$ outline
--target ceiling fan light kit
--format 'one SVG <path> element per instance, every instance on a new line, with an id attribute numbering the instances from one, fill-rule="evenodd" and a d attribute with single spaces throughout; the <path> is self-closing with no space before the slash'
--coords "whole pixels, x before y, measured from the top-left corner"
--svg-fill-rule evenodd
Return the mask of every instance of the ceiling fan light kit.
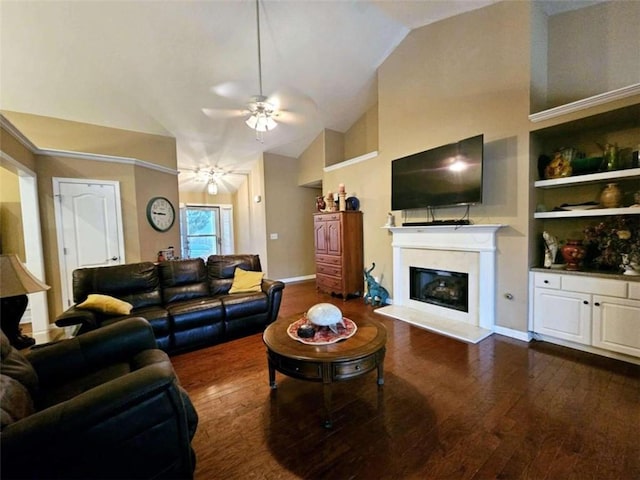
<path id="1" fill-rule="evenodd" d="M 245 123 L 252 129 L 256 131 L 256 139 L 263 142 L 263 133 L 272 130 L 277 127 L 277 122 L 272 118 L 275 114 L 275 107 L 267 101 L 267 99 L 263 94 L 262 79 L 261 56 L 260 21 L 259 12 L 259 0 L 256 0 L 256 13 L 257 35 L 258 64 L 259 86 L 260 93 L 249 106 L 251 114 Z"/>
<path id="2" fill-rule="evenodd" d="M 209 195 L 217 195 L 218 193 L 218 186 L 214 179 L 212 178 L 208 181 L 207 187 L 207 191 Z"/>

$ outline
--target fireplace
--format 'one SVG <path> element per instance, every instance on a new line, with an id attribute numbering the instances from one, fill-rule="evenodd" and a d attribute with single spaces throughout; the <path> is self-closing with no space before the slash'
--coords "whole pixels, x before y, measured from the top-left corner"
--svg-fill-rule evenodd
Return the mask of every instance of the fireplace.
<path id="1" fill-rule="evenodd" d="M 465 312 L 468 312 L 468 274 L 466 273 L 438 270 L 411 266 L 409 275 L 410 283 L 410 298 L 417 301 L 434 304 L 443 307 Z"/>
<path id="2" fill-rule="evenodd" d="M 476 343 L 492 334 L 495 326 L 495 292 L 496 232 L 503 225 L 464 225 L 466 226 L 390 227 L 393 234 L 393 304 L 374 311 L 422 328 L 467 342 Z"/>

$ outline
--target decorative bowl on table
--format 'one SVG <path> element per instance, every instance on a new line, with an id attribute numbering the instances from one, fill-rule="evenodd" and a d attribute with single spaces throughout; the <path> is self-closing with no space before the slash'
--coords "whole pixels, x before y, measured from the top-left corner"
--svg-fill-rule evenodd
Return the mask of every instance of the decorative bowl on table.
<path id="1" fill-rule="evenodd" d="M 345 327 L 341 310 L 333 304 L 327 303 L 319 303 L 309 308 L 306 313 L 306 317 L 309 323 L 320 327 L 325 326 L 329 328 L 333 332 L 337 334 L 338 333 L 337 326 L 340 325 Z"/>

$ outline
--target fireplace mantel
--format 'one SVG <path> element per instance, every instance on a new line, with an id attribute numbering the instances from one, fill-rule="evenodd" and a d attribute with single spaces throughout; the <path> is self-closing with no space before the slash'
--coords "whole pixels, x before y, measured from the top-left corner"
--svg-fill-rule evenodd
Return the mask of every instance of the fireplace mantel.
<path id="1" fill-rule="evenodd" d="M 423 248 L 446 250 L 491 251 L 496 250 L 495 233 L 505 225 L 498 224 L 484 224 L 482 225 L 431 226 L 387 227 L 393 234 L 393 240 L 392 247 Z"/>
<path id="2" fill-rule="evenodd" d="M 425 329 L 471 343 L 476 343 L 492 334 L 495 326 L 495 312 L 496 232 L 504 226 L 500 224 L 487 224 L 483 225 L 450 225 L 395 227 L 388 227 L 393 234 L 393 304 L 376 310 L 376 313 L 383 314 Z M 445 308 L 423 304 L 410 299 L 409 288 L 409 266 L 416 266 L 428 268 L 447 268 L 452 271 L 465 271 L 469 273 L 469 313 L 464 313 Z"/>

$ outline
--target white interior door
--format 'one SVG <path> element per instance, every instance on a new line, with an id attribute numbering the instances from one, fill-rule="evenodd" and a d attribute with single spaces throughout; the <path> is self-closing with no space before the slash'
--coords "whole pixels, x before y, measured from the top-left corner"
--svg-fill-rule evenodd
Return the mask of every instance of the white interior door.
<path id="1" fill-rule="evenodd" d="M 114 181 L 54 178 L 53 183 L 55 202 L 56 225 L 62 285 L 63 305 L 67 308 L 73 304 L 72 293 L 72 274 L 75 269 L 87 267 L 96 267 L 120 264 L 124 263 L 124 243 L 119 186 L 119 182 Z"/>

